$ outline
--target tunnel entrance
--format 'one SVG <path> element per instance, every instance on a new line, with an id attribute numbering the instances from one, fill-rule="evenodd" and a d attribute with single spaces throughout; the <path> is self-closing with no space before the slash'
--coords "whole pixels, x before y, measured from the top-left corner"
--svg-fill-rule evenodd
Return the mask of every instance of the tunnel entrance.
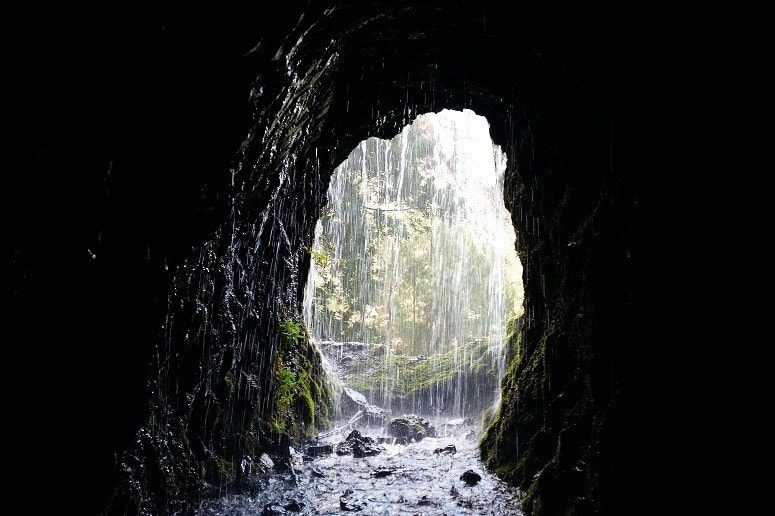
<path id="1" fill-rule="evenodd" d="M 498 401 L 498 390 L 503 373 L 508 325 L 522 314 L 522 268 L 515 251 L 515 232 L 503 200 L 503 178 L 507 156 L 490 140 L 488 120 L 470 111 L 444 111 L 422 115 L 391 140 L 373 138 L 363 141 L 333 173 L 328 192 L 328 203 L 316 227 L 304 303 L 305 323 L 346 393 L 395 414 L 419 414 L 436 419 L 474 418 Z"/>

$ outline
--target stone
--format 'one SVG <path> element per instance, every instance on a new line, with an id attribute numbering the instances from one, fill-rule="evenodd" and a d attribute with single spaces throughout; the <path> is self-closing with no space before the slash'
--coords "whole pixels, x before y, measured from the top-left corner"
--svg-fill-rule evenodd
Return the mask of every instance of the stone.
<path id="1" fill-rule="evenodd" d="M 262 453 L 259 458 L 259 463 L 262 469 L 266 470 L 274 468 L 275 465 L 273 460 L 265 453 Z"/>
<path id="2" fill-rule="evenodd" d="M 450 454 L 455 454 L 457 450 L 456 449 L 455 445 L 451 444 L 442 448 L 438 448 L 434 450 L 434 454 L 441 454 L 445 453 Z"/>
<path id="3" fill-rule="evenodd" d="M 346 489 L 340 499 L 340 509 L 344 511 L 359 511 L 365 508 L 368 505 L 364 501 L 354 498 L 352 489 Z"/>
<path id="4" fill-rule="evenodd" d="M 470 486 L 476 485 L 481 479 L 480 475 L 472 470 L 468 470 L 461 475 L 460 479 Z"/>
<path id="5" fill-rule="evenodd" d="M 356 429 L 353 429 L 348 436 L 344 439 L 347 441 L 351 441 L 356 440 L 363 439 L 363 437 L 361 433 Z"/>
<path id="6" fill-rule="evenodd" d="M 378 445 L 372 441 L 355 441 L 353 445 L 353 456 L 356 458 L 360 458 L 377 455 L 384 450 Z"/>
<path id="7" fill-rule="evenodd" d="M 343 387 L 341 399 L 341 409 L 343 415 L 348 416 L 355 414 L 359 411 L 363 411 L 367 420 L 372 421 L 383 421 L 387 416 L 387 411 L 369 403 L 365 396 L 361 393 L 349 387 Z"/>
<path id="8" fill-rule="evenodd" d="M 349 455 L 353 453 L 353 442 L 343 441 L 336 445 L 335 449 L 335 453 L 340 456 L 345 455 Z"/>
<path id="9" fill-rule="evenodd" d="M 435 437 L 436 433 L 435 429 L 429 421 L 421 417 L 413 415 L 410 415 L 399 418 L 395 418 L 389 422 L 387 429 L 388 434 L 397 438 L 398 442 L 404 444 L 410 440 L 419 441 L 426 437 Z"/>
<path id="10" fill-rule="evenodd" d="M 306 505 L 295 500 L 292 500 L 284 506 L 285 511 L 296 512 L 301 512 L 305 506 Z"/>
<path id="11" fill-rule="evenodd" d="M 308 446 L 305 453 L 311 457 L 318 457 L 330 455 L 334 452 L 334 447 L 330 444 L 323 444 L 321 445 L 316 445 Z"/>
<path id="12" fill-rule="evenodd" d="M 424 506 L 435 505 L 434 501 L 426 496 L 428 495 L 424 495 L 418 500 L 417 505 L 422 506 Z"/>
<path id="13" fill-rule="evenodd" d="M 394 469 L 385 467 L 378 467 L 378 468 L 371 472 L 371 476 L 375 477 L 376 478 L 380 478 L 388 476 L 393 474 L 395 471 Z"/>
<path id="14" fill-rule="evenodd" d="M 357 430 L 353 430 L 346 438 L 345 440 L 337 444 L 335 451 L 338 455 L 347 455 L 352 453 L 355 458 L 360 458 L 377 455 L 383 451 L 383 448 L 376 443 L 372 437 L 364 436 Z"/>

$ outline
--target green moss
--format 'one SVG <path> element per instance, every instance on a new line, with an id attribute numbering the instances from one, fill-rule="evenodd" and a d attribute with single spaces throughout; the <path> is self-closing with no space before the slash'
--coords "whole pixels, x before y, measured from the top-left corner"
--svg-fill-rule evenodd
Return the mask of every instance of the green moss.
<path id="1" fill-rule="evenodd" d="M 489 406 L 483 411 L 482 416 L 482 422 L 483 428 L 487 429 L 492 424 L 493 420 L 499 416 L 499 413 L 496 413 L 493 406 Z M 483 439 L 483 441 L 486 437 L 486 431 Z"/>
<path id="2" fill-rule="evenodd" d="M 333 397 L 331 390 L 325 382 L 321 356 L 315 347 L 309 342 L 306 331 L 302 323 L 289 319 L 279 324 L 281 343 L 275 369 L 275 404 L 273 413 L 267 422 L 266 427 L 270 435 L 270 442 L 277 443 L 283 441 L 283 436 L 293 442 L 297 442 L 303 438 L 311 438 L 320 430 L 330 428 L 330 415 Z"/>
<path id="3" fill-rule="evenodd" d="M 290 407 L 296 397 L 296 393 L 298 382 L 297 374 L 285 366 L 281 366 L 277 374 L 277 384 L 276 397 L 278 405 L 284 408 Z"/>
<path id="4" fill-rule="evenodd" d="M 456 350 L 448 350 L 443 353 L 431 356 L 423 360 L 404 354 L 394 354 L 388 364 L 384 360 L 384 351 L 370 354 L 363 368 L 364 374 L 350 376 L 348 384 L 354 389 L 369 397 L 374 387 L 387 380 L 392 384 L 394 395 L 401 397 L 421 395 L 441 386 L 456 381 L 461 373 L 474 382 L 484 385 L 488 381 L 492 381 L 497 377 L 493 353 L 488 341 L 481 339 L 467 343 Z"/>

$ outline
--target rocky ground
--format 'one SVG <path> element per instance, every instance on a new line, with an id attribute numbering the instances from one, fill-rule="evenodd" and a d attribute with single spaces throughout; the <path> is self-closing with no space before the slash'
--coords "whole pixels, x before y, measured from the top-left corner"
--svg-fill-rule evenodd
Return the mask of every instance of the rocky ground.
<path id="1" fill-rule="evenodd" d="M 295 514 L 339 514 L 343 512 L 360 512 L 370 514 L 411 515 L 473 514 L 502 515 L 521 514 L 518 509 L 518 493 L 485 470 L 480 460 L 477 447 L 479 432 L 469 421 L 457 420 L 436 422 L 433 426 L 426 420 L 404 416 L 394 420 L 386 427 L 347 425 L 342 423 L 338 430 L 309 443 L 303 450 L 293 452 L 290 464 L 265 461 L 263 473 L 251 479 L 243 495 L 231 495 L 202 505 L 197 513 L 204 515 Z"/>

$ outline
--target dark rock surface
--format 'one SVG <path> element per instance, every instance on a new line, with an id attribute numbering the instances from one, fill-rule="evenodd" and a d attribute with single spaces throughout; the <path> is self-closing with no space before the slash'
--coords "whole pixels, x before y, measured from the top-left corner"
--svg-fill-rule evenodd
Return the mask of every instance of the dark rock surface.
<path id="1" fill-rule="evenodd" d="M 359 511 L 367 507 L 368 504 L 366 502 L 353 497 L 353 491 L 349 489 L 344 492 L 342 497 L 340 497 L 340 506 L 341 510 L 346 511 Z"/>
<path id="2" fill-rule="evenodd" d="M 455 454 L 457 450 L 454 444 L 450 444 L 445 447 L 435 449 L 434 452 L 436 454 L 446 453 L 451 454 Z"/>
<path id="3" fill-rule="evenodd" d="M 313 457 L 324 456 L 333 453 L 333 446 L 329 444 L 324 444 L 320 445 L 311 445 L 306 448 L 306 452 L 309 456 Z"/>
<path id="4" fill-rule="evenodd" d="M 409 415 L 399 418 L 395 418 L 390 421 L 387 427 L 388 434 L 397 438 L 399 442 L 405 444 L 412 440 L 419 441 L 426 437 L 436 437 L 436 432 L 435 427 L 427 420 L 421 417 L 413 415 Z"/>
<path id="5" fill-rule="evenodd" d="M 353 430 L 345 439 L 336 445 L 335 450 L 337 455 L 347 455 L 352 454 L 354 458 L 362 458 L 376 455 L 382 452 L 383 448 L 372 438 L 368 436 L 364 436 L 357 430 Z"/>
<path id="6" fill-rule="evenodd" d="M 284 506 L 285 511 L 296 512 L 300 512 L 304 509 L 305 505 L 306 504 L 302 503 L 292 500 Z"/>
<path id="7" fill-rule="evenodd" d="M 235 486 L 243 457 L 286 448 L 292 436 L 283 432 L 272 402 L 282 320 L 299 317 L 310 242 L 330 173 L 362 138 L 395 135 L 417 112 L 468 107 L 489 119 L 493 138 L 508 154 L 505 201 L 512 214 L 525 275 L 527 313 L 511 340 L 511 362 L 503 388 L 503 407 L 482 444 L 488 465 L 525 490 L 524 505 L 534 512 L 659 513 L 666 505 L 680 512 L 693 508 L 705 469 L 699 414 L 716 397 L 707 379 L 718 342 L 731 341 L 707 317 L 717 312 L 716 264 L 706 257 L 712 242 L 735 248 L 726 213 L 718 208 L 729 183 L 711 178 L 728 131 L 714 128 L 711 87 L 730 73 L 705 81 L 694 75 L 721 55 L 696 10 L 659 2 L 633 14 L 620 2 L 482 2 L 444 5 L 422 0 L 399 6 L 392 2 L 284 2 L 271 10 L 167 9 L 118 16 L 64 7 L 20 15 L 10 36 L 15 50 L 9 69 L 12 139 L 7 157 L 8 282 L 10 331 L 7 364 L 24 364 L 36 377 L 7 408 L 25 425 L 14 425 L 15 475 L 28 483 L 50 459 L 51 428 L 79 455 L 70 474 L 51 487 L 58 512 L 64 499 L 85 512 L 99 513 L 112 492 L 115 512 L 183 512 L 200 497 Z M 6 392 L 18 392 L 16 379 L 7 377 Z"/>
<path id="8" fill-rule="evenodd" d="M 461 475 L 460 479 L 470 486 L 476 485 L 481 479 L 481 475 L 472 470 L 467 470 Z"/>
<path id="9" fill-rule="evenodd" d="M 392 475 L 395 471 L 394 469 L 385 467 L 378 467 L 378 468 L 371 472 L 371 476 L 375 477 L 376 478 L 380 478 Z"/>

